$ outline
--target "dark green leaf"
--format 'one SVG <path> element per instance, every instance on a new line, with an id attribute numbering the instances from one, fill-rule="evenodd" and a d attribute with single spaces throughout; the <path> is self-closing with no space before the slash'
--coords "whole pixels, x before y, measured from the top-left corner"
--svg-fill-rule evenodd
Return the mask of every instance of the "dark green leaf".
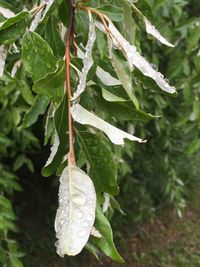
<path id="1" fill-rule="evenodd" d="M 124 261 L 117 251 L 113 241 L 113 236 L 112 229 L 109 222 L 105 216 L 104 215 L 100 206 L 97 206 L 96 211 L 96 217 L 95 226 L 102 236 L 101 238 L 94 238 L 96 239 L 92 242 L 94 243 L 109 257 L 118 262 L 123 263 Z"/>
<path id="2" fill-rule="evenodd" d="M 22 53 L 23 63 L 24 63 L 27 70 L 31 75 L 33 79 L 33 81 L 36 81 L 40 79 L 50 72 L 53 72 L 56 68 L 56 59 L 53 54 L 52 50 L 49 46 L 48 44 L 41 36 L 34 32 L 27 32 L 24 36 L 22 44 Z"/>
<path id="3" fill-rule="evenodd" d="M 65 64 L 64 60 L 59 60 L 57 63 L 57 67 L 55 71 L 50 72 L 44 77 L 36 82 L 33 87 L 33 91 L 37 93 L 38 94 L 45 94 L 52 98 L 56 100 L 58 100 L 63 96 L 64 90 L 65 70 Z"/>
<path id="4" fill-rule="evenodd" d="M 93 179 L 97 193 L 106 192 L 114 195 L 118 193 L 118 187 L 116 183 L 117 177 L 117 167 L 111 151 L 109 146 L 107 145 L 102 136 L 100 136 L 85 132 L 79 132 L 78 137 L 79 143 L 84 154 L 90 165 L 89 175 Z"/>
<path id="5" fill-rule="evenodd" d="M 49 103 L 49 98 L 46 96 L 38 96 L 40 95 L 36 96 L 32 107 L 29 109 L 24 118 L 23 123 L 23 128 L 25 128 L 29 127 L 37 121 L 39 115 L 45 114 L 44 113 Z"/>
<path id="6" fill-rule="evenodd" d="M 60 34 L 58 30 L 58 20 L 55 16 L 51 15 L 48 20 L 46 24 L 45 33 L 46 40 L 52 49 L 54 53 L 54 55 L 62 57 L 64 56 L 65 48 L 65 46 L 61 38 Z"/>
<path id="7" fill-rule="evenodd" d="M 117 21 L 122 21 L 123 17 L 124 17 L 123 10 L 122 8 L 117 6 L 111 5 L 103 5 L 96 8 L 96 9 L 107 16 L 113 21 L 119 22 Z"/>
<path id="8" fill-rule="evenodd" d="M 59 139 L 59 144 L 56 153 L 49 163 L 44 166 L 42 170 L 42 175 L 46 177 L 52 175 L 60 166 L 62 162 L 64 157 L 68 152 L 68 133 L 67 135 L 68 127 L 68 118 L 67 101 L 67 97 L 68 96 L 64 95 L 63 99 L 57 108 L 54 115 L 54 126 L 58 135 Z"/>
<path id="9" fill-rule="evenodd" d="M 9 18 L 1 24 L 0 29 L 0 44 L 9 44 L 16 41 L 18 39 L 22 36 L 30 20 L 30 17 L 29 12 L 25 11 L 22 12 L 13 17 Z"/>

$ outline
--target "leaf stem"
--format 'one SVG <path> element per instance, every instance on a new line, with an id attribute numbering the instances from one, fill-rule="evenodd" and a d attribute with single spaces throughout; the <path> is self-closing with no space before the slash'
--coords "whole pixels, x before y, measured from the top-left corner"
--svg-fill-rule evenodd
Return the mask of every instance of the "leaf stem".
<path id="1" fill-rule="evenodd" d="M 35 7 L 31 10 L 30 11 L 31 15 L 34 16 L 42 9 L 46 6 L 46 3 L 44 3 L 40 5 Z"/>
<path id="2" fill-rule="evenodd" d="M 82 6 L 77 6 L 77 8 L 82 9 L 87 11 L 91 11 L 90 12 L 97 15 L 101 20 L 106 30 L 107 31 L 109 32 L 108 26 L 107 26 L 106 22 L 109 22 L 109 20 L 107 16 L 99 12 L 95 9 L 90 7 Z"/>
<path id="3" fill-rule="evenodd" d="M 68 97 L 68 116 L 69 136 L 69 149 L 68 164 L 71 165 L 75 165 L 75 157 L 73 139 L 73 123 L 71 113 L 70 111 L 71 107 L 71 92 L 70 73 L 70 47 L 71 39 L 73 42 L 74 36 L 74 25 L 75 5 L 75 0 L 70 0 L 70 19 L 69 26 L 66 38 L 66 49 L 65 53 L 66 67 L 66 89 Z"/>

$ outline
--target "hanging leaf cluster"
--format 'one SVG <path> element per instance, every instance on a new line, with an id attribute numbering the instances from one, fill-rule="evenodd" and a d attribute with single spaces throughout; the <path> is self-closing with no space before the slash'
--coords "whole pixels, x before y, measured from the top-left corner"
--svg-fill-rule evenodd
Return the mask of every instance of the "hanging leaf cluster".
<path id="1" fill-rule="evenodd" d="M 177 95 L 176 90 L 152 64 L 146 59 L 135 41 L 135 37 L 132 28 L 136 24 L 132 16 L 136 14 L 148 33 L 159 42 L 170 47 L 174 46 L 158 31 L 131 0 L 113 0 L 105 4 L 105 1 L 82 1 L 48 0 L 33 6 L 31 10 L 14 13 L 4 1 L 0 11 L 1 16 L 0 29 L 0 77 L 4 80 L 12 81 L 23 72 L 23 79 L 22 94 L 25 100 L 30 106 L 25 115 L 21 127 L 21 132 L 25 130 L 36 122 L 41 114 L 46 114 L 44 145 L 51 142 L 52 146 L 48 160 L 42 170 L 43 176 L 49 176 L 53 174 L 60 176 L 59 196 L 58 207 L 55 223 L 57 253 L 62 257 L 66 254 L 73 255 L 80 253 L 85 246 L 98 257 L 100 251 L 104 252 L 107 256 L 118 262 L 124 261 L 117 251 L 113 241 L 113 235 L 111 226 L 105 212 L 106 203 L 112 199 L 111 203 L 117 203 L 113 196 L 119 194 L 118 179 L 118 167 L 115 152 L 117 146 L 125 146 L 126 141 L 135 141 L 142 144 L 146 142 L 145 136 L 137 136 L 137 134 L 127 132 L 126 128 L 121 128 L 121 123 L 131 121 L 135 126 L 138 121 L 146 122 L 159 117 L 146 111 L 138 97 L 138 90 L 149 90 L 149 95 L 159 93 L 173 96 Z M 11 53 L 16 53 L 16 58 L 13 63 L 8 60 Z M 7 59 L 10 66 L 5 67 Z"/>

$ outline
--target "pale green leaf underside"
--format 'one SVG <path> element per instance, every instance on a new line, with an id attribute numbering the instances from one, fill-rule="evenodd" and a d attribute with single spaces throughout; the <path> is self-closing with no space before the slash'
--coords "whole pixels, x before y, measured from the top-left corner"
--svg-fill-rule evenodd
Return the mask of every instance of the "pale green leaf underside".
<path id="1" fill-rule="evenodd" d="M 55 223 L 56 238 L 57 236 L 58 241 L 56 242 L 57 252 L 63 258 L 65 254 L 73 256 L 81 252 L 81 251 L 87 242 L 89 238 L 95 218 L 96 200 L 96 196 L 94 187 L 92 181 L 88 175 L 76 166 L 69 166 L 64 169 L 60 179 L 59 196 L 59 205 L 56 216 Z"/>
<path id="2" fill-rule="evenodd" d="M 90 125 L 104 132 L 113 143 L 117 145 L 124 145 L 124 139 L 126 138 L 132 141 L 143 142 L 145 142 L 143 140 L 139 138 L 129 134 L 115 127 L 101 119 L 95 115 L 91 113 L 78 104 L 75 104 L 71 109 L 71 113 L 74 120 L 81 124 L 86 125 Z"/>
<path id="3" fill-rule="evenodd" d="M 108 25 L 110 35 L 112 39 L 114 46 L 123 52 L 123 53 L 127 59 L 130 66 L 131 67 L 135 67 L 139 69 L 144 75 L 149 77 L 153 79 L 162 90 L 166 92 L 171 94 L 175 94 L 177 92 L 176 91 L 175 87 L 169 85 L 162 74 L 153 68 L 149 62 L 137 52 L 137 50 L 135 46 L 130 44 L 121 34 L 110 20 L 109 22 L 109 27 Z"/>
<path id="4" fill-rule="evenodd" d="M 126 102 L 127 100 L 123 98 L 116 95 L 115 95 L 107 90 L 103 88 L 102 89 L 102 95 L 104 99 L 110 102 Z"/>

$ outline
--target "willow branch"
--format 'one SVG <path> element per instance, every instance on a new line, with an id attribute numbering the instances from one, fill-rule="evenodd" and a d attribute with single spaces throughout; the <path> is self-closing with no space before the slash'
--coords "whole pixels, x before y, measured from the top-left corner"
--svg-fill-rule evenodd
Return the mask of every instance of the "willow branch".
<path id="1" fill-rule="evenodd" d="M 70 73 L 70 45 L 74 38 L 74 24 L 75 6 L 75 2 L 74 0 L 70 0 L 70 19 L 69 26 L 66 38 L 66 49 L 65 53 L 66 67 L 66 87 L 68 99 L 68 117 L 69 137 L 69 154 L 68 161 L 69 165 L 74 165 L 75 163 L 75 157 L 73 139 L 73 122 L 70 110 L 71 108 L 71 92 Z"/>

